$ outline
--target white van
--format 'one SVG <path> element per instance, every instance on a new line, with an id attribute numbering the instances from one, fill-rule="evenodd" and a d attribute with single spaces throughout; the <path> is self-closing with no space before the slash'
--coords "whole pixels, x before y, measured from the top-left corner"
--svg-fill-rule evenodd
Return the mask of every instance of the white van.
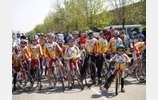
<path id="1" fill-rule="evenodd" d="M 130 33 L 132 29 L 137 28 L 140 30 L 138 31 L 142 31 L 142 30 L 144 26 L 139 24 L 134 24 L 136 25 L 125 25 L 124 27 L 127 34 L 130 35 Z M 122 29 L 122 25 L 110 25 L 112 26 L 108 26 L 103 29 L 109 29 L 111 27 L 114 29 L 121 30 Z"/>

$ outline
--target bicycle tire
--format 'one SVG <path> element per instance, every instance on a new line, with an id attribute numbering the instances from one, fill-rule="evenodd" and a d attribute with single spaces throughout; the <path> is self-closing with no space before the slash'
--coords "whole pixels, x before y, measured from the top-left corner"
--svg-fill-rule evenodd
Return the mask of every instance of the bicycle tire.
<path id="1" fill-rule="evenodd" d="M 119 81 L 118 83 L 119 79 L 118 81 L 118 75 L 116 76 L 115 89 L 115 95 L 118 95 L 118 89 Z"/>
<path id="2" fill-rule="evenodd" d="M 135 74 L 136 78 L 138 82 L 142 82 L 141 78 L 142 74 L 140 73 L 141 67 L 140 69 L 141 65 L 142 64 L 137 64 L 137 66 Z"/>
<path id="3" fill-rule="evenodd" d="M 76 73 L 78 84 L 79 85 L 81 90 L 83 90 L 84 86 L 83 88 L 83 83 L 81 79 L 81 76 L 78 70 L 76 70 Z"/>

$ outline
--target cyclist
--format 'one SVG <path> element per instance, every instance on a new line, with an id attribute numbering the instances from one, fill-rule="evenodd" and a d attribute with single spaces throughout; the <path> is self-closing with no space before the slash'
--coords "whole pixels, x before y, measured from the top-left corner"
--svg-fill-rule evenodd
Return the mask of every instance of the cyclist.
<path id="1" fill-rule="evenodd" d="M 43 71 L 43 67 L 44 65 L 46 69 L 46 63 L 44 55 L 44 49 L 46 48 L 45 44 L 46 44 L 45 34 L 44 33 L 40 33 L 39 36 L 39 43 L 41 51 L 40 61 L 41 75 L 42 77 Z M 46 76 L 46 72 L 45 70 L 45 74 Z"/>
<path id="2" fill-rule="evenodd" d="M 65 41 L 64 40 L 64 35 L 61 33 L 59 33 L 55 35 L 55 42 L 56 42 L 61 46 L 59 47 L 63 47 Z"/>
<path id="3" fill-rule="evenodd" d="M 46 58 L 47 68 L 48 66 L 47 74 L 46 75 L 49 82 L 49 88 L 52 88 L 52 81 L 54 69 L 52 66 L 54 64 L 59 63 L 61 68 L 62 67 L 64 67 L 60 64 L 62 63 L 57 61 L 60 61 L 58 59 L 61 55 L 62 57 L 62 50 L 60 46 L 55 42 L 53 41 L 54 39 L 54 34 L 53 33 L 49 33 L 47 34 L 47 38 L 48 44 L 47 42 L 46 47 L 44 51 L 44 54 Z"/>
<path id="4" fill-rule="evenodd" d="M 80 52 L 79 48 L 75 45 L 75 39 L 71 38 L 73 39 L 69 40 L 68 45 L 65 50 L 64 54 L 64 58 L 67 62 L 68 61 L 66 66 L 67 66 L 69 72 L 70 72 L 74 69 L 73 68 L 76 70 L 80 71 L 79 65 L 77 64 L 79 64 Z"/>
<path id="5" fill-rule="evenodd" d="M 13 74 L 12 72 L 13 76 L 13 91 L 17 90 L 16 89 L 17 75 L 17 74 L 20 70 L 21 65 L 20 64 L 20 58 L 19 49 L 17 47 L 13 47 L 12 52 L 12 70 Z"/>
<path id="6" fill-rule="evenodd" d="M 134 47 L 135 43 L 137 43 L 139 41 L 137 36 L 137 32 L 133 30 L 131 33 L 130 44 L 130 50 L 132 54 L 132 58 L 131 63 L 132 65 L 133 63 L 136 58 L 136 56 L 134 52 L 134 49 L 135 45 Z"/>
<path id="7" fill-rule="evenodd" d="M 40 67 L 40 58 L 41 54 L 40 45 L 38 43 L 38 36 L 37 35 L 33 35 L 31 38 L 31 45 L 29 47 L 30 57 L 31 65 L 30 72 L 33 80 L 37 80 L 38 82 L 37 87 L 38 85 L 40 89 L 42 85 L 41 84 L 41 76 L 40 72 L 41 74 L 40 70 L 41 72 Z M 33 87 L 34 82 L 32 85 Z"/>
<path id="8" fill-rule="evenodd" d="M 142 63 L 143 63 L 143 62 L 145 58 L 142 57 L 144 57 L 145 47 L 145 42 L 136 42 L 134 45 L 134 49 L 133 56 L 134 54 L 133 59 L 135 63 L 135 64 Z M 139 70 L 142 75 L 143 75 L 146 73 L 142 71 L 143 67 L 143 66 L 137 66 L 140 67 L 141 70 Z M 144 66 L 144 67 L 145 67 L 146 66 Z"/>
<path id="9" fill-rule="evenodd" d="M 91 78 L 93 82 L 94 85 L 96 83 L 95 78 L 96 75 L 95 62 L 94 48 L 94 44 L 95 44 L 97 40 L 98 39 L 94 38 L 93 32 L 89 32 L 88 34 L 88 38 L 86 40 L 85 49 L 86 53 L 86 57 L 85 57 L 83 66 L 81 70 L 81 75 L 82 79 L 86 77 L 86 71 L 88 67 L 88 62 L 91 58 L 91 65 L 92 65 L 90 69 L 91 69 Z"/>
<path id="10" fill-rule="evenodd" d="M 110 40 L 108 46 L 108 51 L 109 49 L 111 53 L 114 54 L 115 54 L 117 45 L 119 45 L 123 43 L 123 41 L 119 38 L 120 32 L 117 30 L 115 30 L 113 34 L 113 36 Z"/>
<path id="11" fill-rule="evenodd" d="M 145 48 L 145 42 L 136 42 L 134 45 L 134 53 L 136 57 L 142 56 L 141 55 L 142 53 Z"/>
<path id="12" fill-rule="evenodd" d="M 23 67 L 25 71 L 28 71 L 28 68 L 29 66 L 23 66 L 24 62 L 26 65 L 28 65 L 29 53 L 27 47 L 27 41 L 25 36 L 21 36 L 20 38 L 20 42 L 19 46 L 14 47 L 13 50 L 12 59 L 14 75 L 13 76 L 13 82 L 14 86 L 13 84 L 13 90 L 16 90 L 16 85 L 15 87 L 16 83 L 16 78 L 18 73 L 23 70 Z M 24 77 L 25 78 L 28 76 Z"/>
<path id="13" fill-rule="evenodd" d="M 122 30 L 120 33 L 120 37 L 122 41 L 124 46 L 126 47 L 124 48 L 128 48 L 129 46 L 129 37 L 128 39 L 126 32 L 125 34 L 125 30 Z"/>
<path id="14" fill-rule="evenodd" d="M 81 31 L 79 34 L 79 44 L 81 47 L 82 48 L 85 46 L 86 40 L 83 33 Z"/>
<path id="15" fill-rule="evenodd" d="M 94 50 L 96 62 L 97 71 L 98 79 L 98 84 L 102 83 L 101 82 L 101 73 L 103 65 L 104 59 L 104 54 L 106 53 L 107 49 L 107 47 L 108 43 L 106 38 L 103 32 L 101 32 L 100 35 L 99 39 L 97 40 L 94 46 Z"/>
<path id="16" fill-rule="evenodd" d="M 125 47 L 121 44 L 122 45 L 118 45 L 117 48 L 117 53 L 111 58 L 110 62 L 116 62 L 116 64 L 115 67 L 116 65 L 115 69 L 112 74 L 107 80 L 107 81 L 102 88 L 103 89 L 109 90 L 108 89 L 110 86 L 112 82 L 116 75 L 116 74 L 118 71 L 119 69 L 121 72 L 121 92 L 125 92 L 124 87 L 124 71 L 126 66 L 124 62 L 126 62 L 129 63 L 130 61 L 129 57 L 124 53 L 124 49 Z M 120 67 L 118 63 L 117 65 L 117 62 L 122 62 L 124 63 L 121 63 Z"/>

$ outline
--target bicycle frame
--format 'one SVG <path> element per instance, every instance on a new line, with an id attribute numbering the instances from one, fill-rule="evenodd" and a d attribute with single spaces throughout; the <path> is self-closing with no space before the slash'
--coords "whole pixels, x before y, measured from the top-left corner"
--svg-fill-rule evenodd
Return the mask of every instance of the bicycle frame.
<path id="1" fill-rule="evenodd" d="M 115 94 L 118 95 L 118 90 L 120 82 L 122 75 L 122 70 L 120 68 L 122 63 L 123 64 L 125 62 L 120 62 L 115 64 L 119 66 L 116 66 L 116 69 L 114 73 L 116 76 L 116 81 Z"/>

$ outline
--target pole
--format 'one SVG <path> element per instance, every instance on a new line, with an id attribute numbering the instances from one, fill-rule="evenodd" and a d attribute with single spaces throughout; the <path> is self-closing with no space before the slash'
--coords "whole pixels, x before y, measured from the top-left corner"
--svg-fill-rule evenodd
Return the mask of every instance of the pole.
<path id="1" fill-rule="evenodd" d="M 122 27 L 124 30 L 125 26 L 124 28 L 125 24 L 125 13 L 124 15 L 125 11 L 125 4 L 124 0 L 122 0 Z"/>

